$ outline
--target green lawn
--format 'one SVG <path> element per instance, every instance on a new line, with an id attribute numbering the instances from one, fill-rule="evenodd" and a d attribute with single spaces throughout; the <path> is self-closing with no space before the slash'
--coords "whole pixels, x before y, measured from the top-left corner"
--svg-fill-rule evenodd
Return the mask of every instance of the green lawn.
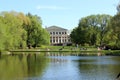
<path id="1" fill-rule="evenodd" d="M 72 53 L 76 52 L 81 53 L 86 53 L 84 54 L 90 53 L 90 55 L 98 53 L 102 53 L 104 55 L 120 55 L 120 50 L 100 50 L 100 51 L 96 49 L 98 48 L 92 47 L 81 47 L 77 48 L 73 46 L 64 46 L 64 49 L 63 46 L 41 46 L 43 47 L 38 47 L 34 49 L 35 48 L 31 49 L 23 49 L 15 50 L 11 50 L 11 52 L 33 52 L 31 53 L 38 52 L 47 52 L 45 51 L 54 52 L 72 52 Z M 62 49 L 62 50 L 59 49 L 63 48 Z"/>
<path id="2" fill-rule="evenodd" d="M 93 47 L 77 47 L 79 48 L 72 46 L 43 46 L 39 47 L 30 49 L 25 49 L 11 50 L 12 51 L 98 51 L 97 48 Z"/>

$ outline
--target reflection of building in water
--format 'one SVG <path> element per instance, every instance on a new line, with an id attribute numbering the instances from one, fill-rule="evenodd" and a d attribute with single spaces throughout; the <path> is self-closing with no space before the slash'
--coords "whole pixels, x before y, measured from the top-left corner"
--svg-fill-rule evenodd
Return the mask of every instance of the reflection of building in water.
<path id="1" fill-rule="evenodd" d="M 98 56 L 102 56 L 102 53 L 100 52 L 97 53 Z"/>
<path id="2" fill-rule="evenodd" d="M 54 63 L 63 63 L 68 61 L 68 60 L 60 58 L 51 58 L 50 61 Z"/>
<path id="3" fill-rule="evenodd" d="M 49 32 L 50 36 L 50 41 L 51 45 L 65 45 L 63 44 L 70 45 L 71 43 L 71 42 L 68 30 L 60 27 L 54 26 L 49 26 L 51 27 L 47 27 L 46 30 Z"/>
<path id="4" fill-rule="evenodd" d="M 52 52 L 47 52 L 46 51 L 45 56 L 67 56 L 72 54 L 68 53 L 64 53 L 58 52 L 59 53 L 55 52 L 56 53 Z"/>

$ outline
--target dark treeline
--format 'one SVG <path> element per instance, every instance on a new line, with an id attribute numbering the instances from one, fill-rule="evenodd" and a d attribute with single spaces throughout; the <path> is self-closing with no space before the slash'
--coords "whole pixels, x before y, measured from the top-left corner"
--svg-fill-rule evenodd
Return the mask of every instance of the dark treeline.
<path id="1" fill-rule="evenodd" d="M 72 30 L 70 37 L 71 35 L 72 42 L 76 43 L 75 44 L 92 46 L 106 46 L 106 49 L 110 48 L 111 49 L 120 49 L 120 4 L 117 8 L 118 11 L 116 15 L 112 16 L 106 14 L 96 15 L 92 15 L 85 17 L 82 18 L 82 20 L 81 18 L 77 27 L 73 29 L 73 32 Z"/>
<path id="2" fill-rule="evenodd" d="M 34 47 L 38 47 L 42 45 L 46 45 L 49 44 L 50 38 L 48 32 L 43 28 L 42 27 L 42 21 L 40 17 L 36 15 L 33 15 L 29 13 L 25 15 L 25 14 L 12 11 L 10 12 L 1 12 L 0 15 L 0 51 L 5 50 L 16 49 L 29 47 L 28 48 Z"/>

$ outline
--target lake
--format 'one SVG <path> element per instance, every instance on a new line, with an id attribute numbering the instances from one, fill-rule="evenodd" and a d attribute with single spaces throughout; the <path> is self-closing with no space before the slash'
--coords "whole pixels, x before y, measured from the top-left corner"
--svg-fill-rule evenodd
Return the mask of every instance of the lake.
<path id="1" fill-rule="evenodd" d="M 42 55 L 46 53 L 30 53 L 24 54 L 20 53 L 22 54 L 10 55 L 1 55 L 0 58 L 0 80 L 115 80 L 116 77 L 120 71 L 120 56 L 89 56 L 65 55 L 65 52 L 64 55 L 62 55 L 56 54 L 58 55 Z"/>

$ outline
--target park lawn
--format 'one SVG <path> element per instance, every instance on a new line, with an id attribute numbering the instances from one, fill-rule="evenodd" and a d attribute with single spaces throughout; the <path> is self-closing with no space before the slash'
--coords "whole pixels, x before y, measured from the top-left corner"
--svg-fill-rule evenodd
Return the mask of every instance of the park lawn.
<path id="1" fill-rule="evenodd" d="M 39 47 L 30 49 L 26 49 L 12 50 L 9 52 L 33 52 L 31 53 L 38 52 L 47 52 L 45 51 L 52 52 L 73 52 L 71 53 L 78 52 L 80 55 L 81 53 L 88 54 L 89 52 L 89 55 L 93 55 L 98 53 L 102 53 L 102 55 L 114 55 L 119 56 L 120 54 L 120 50 L 97 50 L 97 48 L 93 47 L 77 47 L 79 48 L 72 46 L 64 46 L 64 49 L 63 46 L 43 46 Z M 85 50 L 83 50 L 83 48 L 88 48 Z M 59 49 L 63 48 L 62 49 L 62 50 Z"/>
<path id="2" fill-rule="evenodd" d="M 74 46 L 42 46 L 40 47 L 28 49 L 24 49 L 10 50 L 11 51 L 98 51 L 97 48 L 93 47 L 78 47 L 78 48 Z M 85 49 L 84 50 L 84 48 L 85 48 Z"/>

